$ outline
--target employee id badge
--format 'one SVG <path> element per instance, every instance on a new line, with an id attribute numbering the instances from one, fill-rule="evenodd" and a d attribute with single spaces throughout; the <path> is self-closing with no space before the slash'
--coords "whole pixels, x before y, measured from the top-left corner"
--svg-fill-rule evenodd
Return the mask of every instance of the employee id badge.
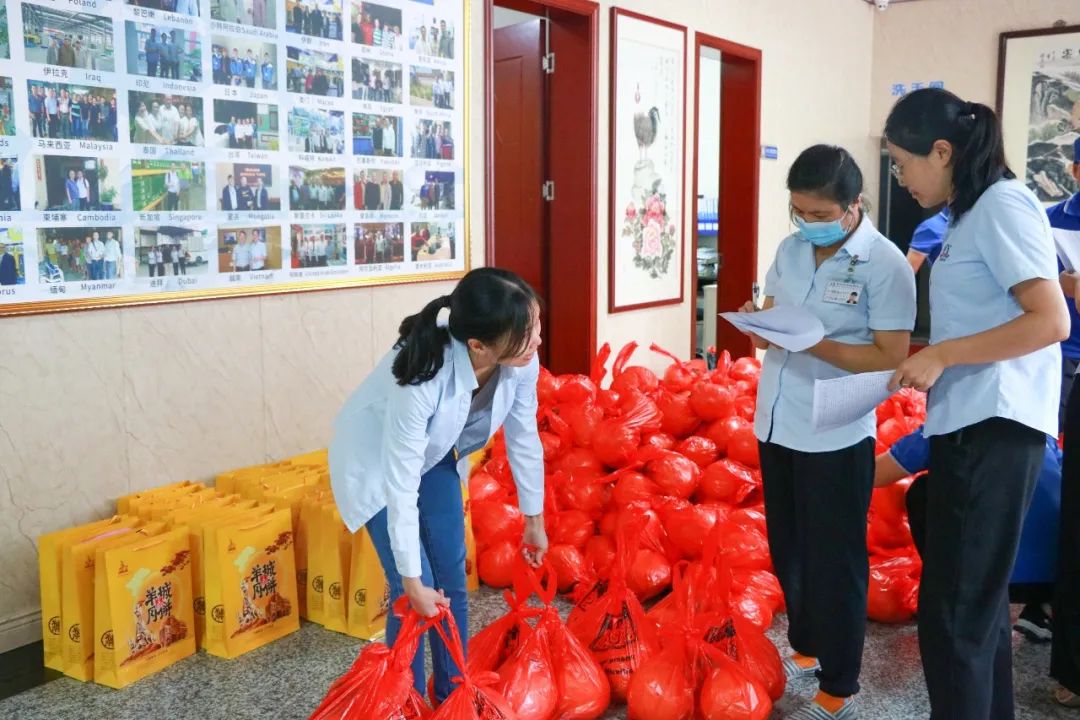
<path id="1" fill-rule="evenodd" d="M 823 301 L 827 303 L 846 305 L 858 305 L 863 294 L 864 287 L 861 283 L 838 280 L 834 280 L 829 282 L 826 286 Z"/>

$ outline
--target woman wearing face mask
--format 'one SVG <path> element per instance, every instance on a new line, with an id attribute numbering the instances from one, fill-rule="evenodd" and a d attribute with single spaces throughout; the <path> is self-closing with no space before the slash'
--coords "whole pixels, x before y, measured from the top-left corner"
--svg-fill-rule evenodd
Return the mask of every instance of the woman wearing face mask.
<path id="1" fill-rule="evenodd" d="M 512 272 L 482 267 L 467 274 L 450 294 L 436 299 L 401 323 L 398 342 L 347 401 L 335 422 L 329 460 L 333 492 L 344 521 L 352 532 L 367 527 L 387 578 L 392 602 L 406 594 L 413 608 L 430 618 L 440 605 L 449 607 L 465 640 L 468 626 L 464 516 L 457 460 L 484 447 L 500 426 L 504 427 L 508 454 L 518 491 L 520 509 L 526 517 L 523 555 L 537 567 L 548 548 L 543 519 L 544 478 L 543 453 L 536 425 L 538 365 L 536 351 L 540 343 L 539 300 L 529 286 Z M 452 690 L 451 680 L 460 674 L 434 629 L 429 635 L 433 661 L 435 701 L 442 702 Z M 415 687 L 424 693 L 423 644 L 412 664 Z M 387 642 L 392 645 L 401 626 L 392 613 L 387 622 Z"/>
<path id="2" fill-rule="evenodd" d="M 783 662 L 790 681 L 817 676 L 821 688 L 814 701 L 792 717 L 804 720 L 853 719 L 864 642 L 868 578 L 866 527 L 874 473 L 875 417 L 873 412 L 846 426 L 824 432 L 810 433 L 814 380 L 837 378 L 848 374 L 894 369 L 907 354 L 916 312 L 915 280 L 901 251 L 875 229 L 861 207 L 862 174 L 849 152 L 839 147 L 818 145 L 805 150 L 794 163 L 787 179 L 792 217 L 799 230 L 782 241 L 766 278 L 764 307 L 797 305 L 817 316 L 825 326 L 825 339 L 805 352 L 788 352 L 751 334 L 755 347 L 766 351 L 758 391 L 755 432 L 759 442 L 770 550 L 787 603 L 790 641 L 795 654 Z M 749 301 L 740 311 L 756 311 Z"/>
<path id="3" fill-rule="evenodd" d="M 1046 215 L 1036 196 L 1010 170 L 1006 163 L 1000 123 L 990 107 L 965 101 L 941 89 L 915 91 L 897 102 L 884 128 L 895 176 L 923 208 L 947 204 L 952 217 L 930 283 L 932 344 L 899 365 L 893 383 L 929 392 L 925 433 L 930 439 L 929 475 L 926 480 L 926 532 L 919 606 L 919 638 L 933 718 L 1007 720 L 1014 718 L 1008 586 L 1023 523 L 1042 464 L 1046 435 L 1057 437 L 1061 358 L 1058 343 L 1069 335 L 1070 319 L 1059 284 L 1054 242 Z"/>

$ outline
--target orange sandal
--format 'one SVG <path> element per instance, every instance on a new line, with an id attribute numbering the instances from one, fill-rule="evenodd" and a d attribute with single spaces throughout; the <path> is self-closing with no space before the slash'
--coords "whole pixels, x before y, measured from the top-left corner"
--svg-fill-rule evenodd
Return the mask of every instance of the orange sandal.
<path id="1" fill-rule="evenodd" d="M 1054 692 L 1054 700 L 1060 705 L 1067 708 L 1080 709 L 1080 696 L 1064 687 L 1059 685 Z"/>

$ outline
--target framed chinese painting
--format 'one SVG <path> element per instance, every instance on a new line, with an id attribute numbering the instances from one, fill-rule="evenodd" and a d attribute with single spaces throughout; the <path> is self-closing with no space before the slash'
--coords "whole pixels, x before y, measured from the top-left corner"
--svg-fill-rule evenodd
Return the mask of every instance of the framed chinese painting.
<path id="1" fill-rule="evenodd" d="M 1074 143 L 1080 135 L 1080 26 L 1064 26 L 1052 28 L 1004 33 L 1000 35 L 997 110 L 1002 121 L 1007 158 L 1014 171 L 1047 204 L 1060 202 L 1080 189 L 1069 171 L 1074 159 Z"/>
<path id="2" fill-rule="evenodd" d="M 685 144 L 686 75 L 685 68 L 687 28 L 653 19 L 617 8 L 612 8 L 610 165 L 609 313 L 680 303 L 684 300 Z"/>

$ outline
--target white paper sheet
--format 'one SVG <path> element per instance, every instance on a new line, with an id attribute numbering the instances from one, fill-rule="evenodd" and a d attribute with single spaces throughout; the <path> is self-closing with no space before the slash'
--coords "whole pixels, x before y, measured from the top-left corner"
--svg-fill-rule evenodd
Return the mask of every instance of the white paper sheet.
<path id="1" fill-rule="evenodd" d="M 1055 228 L 1053 232 L 1057 254 L 1066 270 L 1071 271 L 1080 270 L 1080 231 L 1072 231 Z"/>
<path id="2" fill-rule="evenodd" d="M 824 338 L 824 328 L 819 318 L 809 311 L 799 306 L 781 305 L 766 310 L 750 313 L 726 312 L 719 315 L 738 329 L 754 333 L 778 347 L 794 352 L 800 352 L 815 345 Z"/>
<path id="3" fill-rule="evenodd" d="M 876 372 L 856 374 L 828 380 L 815 380 L 814 387 L 812 414 L 812 431 L 817 432 L 828 431 L 851 423 L 865 416 L 893 394 L 887 386 L 895 371 Z"/>

